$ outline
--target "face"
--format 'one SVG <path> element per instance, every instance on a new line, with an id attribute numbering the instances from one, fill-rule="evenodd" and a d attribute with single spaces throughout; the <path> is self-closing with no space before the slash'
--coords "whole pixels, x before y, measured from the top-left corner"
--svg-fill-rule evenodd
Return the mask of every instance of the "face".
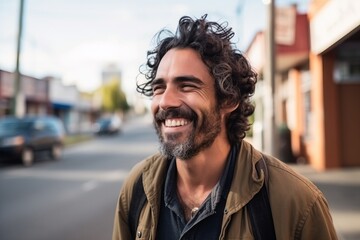
<path id="1" fill-rule="evenodd" d="M 197 52 L 191 49 L 171 49 L 165 54 L 160 63 L 152 87 L 154 93 L 151 106 L 154 117 L 154 124 L 161 143 L 161 150 L 164 155 L 176 157 L 185 160 L 194 156 L 212 144 L 221 130 L 221 111 L 218 109 L 215 96 L 214 79 L 209 73 L 208 69 Z"/>

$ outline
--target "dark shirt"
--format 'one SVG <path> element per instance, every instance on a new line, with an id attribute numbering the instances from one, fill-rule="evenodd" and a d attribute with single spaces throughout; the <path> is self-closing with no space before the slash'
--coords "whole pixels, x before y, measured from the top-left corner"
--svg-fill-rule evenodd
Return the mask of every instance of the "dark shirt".
<path id="1" fill-rule="evenodd" d="M 175 157 L 172 159 L 169 166 L 166 177 L 162 196 L 159 220 L 159 224 L 157 230 L 157 240 L 186 239 L 205 239 L 210 240 L 219 238 L 226 199 L 232 180 L 238 148 L 237 144 L 231 148 L 224 171 L 219 181 L 212 190 L 207 198 L 200 207 L 197 213 L 187 222 L 186 220 L 176 191 L 177 187 L 176 182 L 177 178 Z"/>

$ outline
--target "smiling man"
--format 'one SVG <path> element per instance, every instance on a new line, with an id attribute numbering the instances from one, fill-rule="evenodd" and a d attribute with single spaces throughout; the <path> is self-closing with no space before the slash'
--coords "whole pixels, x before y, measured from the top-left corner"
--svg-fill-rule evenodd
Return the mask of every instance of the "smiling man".
<path id="1" fill-rule="evenodd" d="M 215 98 L 215 89 L 213 77 L 209 73 L 207 66 L 202 62 L 201 57 L 195 50 L 187 49 L 172 49 L 167 52 L 160 63 L 157 72 L 156 77 L 152 85 L 153 91 L 152 108 L 155 118 L 155 127 L 160 138 L 161 142 L 162 152 L 169 157 L 174 156 L 183 160 L 187 160 L 196 156 L 203 150 L 207 149 L 219 137 L 219 133 L 226 140 L 225 126 L 221 127 L 221 116 Z"/>
<path id="2" fill-rule="evenodd" d="M 336 239 L 336 235 L 326 201 L 322 193 L 310 182 L 273 157 L 264 155 L 242 139 L 249 128 L 248 117 L 255 111 L 250 99 L 255 90 L 256 76 L 248 62 L 230 41 L 234 34 L 227 25 L 209 21 L 204 16 L 200 19 L 185 17 L 180 19 L 177 31 L 174 35 L 165 30 L 159 33 L 159 42 L 153 50 L 148 52 L 145 75 L 147 82 L 138 85 L 138 91 L 147 96 L 152 96 L 151 108 L 154 118 L 154 126 L 160 139 L 160 152 L 152 156 L 135 166 L 124 184 L 120 193 L 115 216 L 113 239 L 272 239 Z"/>

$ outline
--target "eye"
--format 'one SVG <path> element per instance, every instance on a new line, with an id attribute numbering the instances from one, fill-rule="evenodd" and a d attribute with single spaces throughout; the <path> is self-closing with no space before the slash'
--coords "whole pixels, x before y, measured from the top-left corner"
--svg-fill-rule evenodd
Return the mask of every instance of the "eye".
<path id="1" fill-rule="evenodd" d="M 191 91 L 197 89 L 198 89 L 198 87 L 192 84 L 185 83 L 187 84 L 182 84 L 181 87 L 182 90 L 185 91 Z"/>
<path id="2" fill-rule="evenodd" d="M 152 89 L 153 93 L 153 95 L 158 95 L 163 93 L 165 89 L 165 86 L 160 84 L 155 84 L 157 85 L 153 85 Z"/>

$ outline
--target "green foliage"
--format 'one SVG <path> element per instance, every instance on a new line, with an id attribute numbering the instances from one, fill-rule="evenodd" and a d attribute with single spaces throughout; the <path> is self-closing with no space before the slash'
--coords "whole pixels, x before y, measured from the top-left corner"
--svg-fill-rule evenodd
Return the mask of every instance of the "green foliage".
<path id="1" fill-rule="evenodd" d="M 122 111 L 126 111 L 130 108 L 129 107 L 128 103 L 127 103 L 125 94 L 121 89 L 119 80 L 114 78 L 106 84 L 103 85 L 102 90 L 102 109 L 107 112 L 115 112 L 120 110 Z"/>
<path id="2" fill-rule="evenodd" d="M 86 141 L 90 140 L 94 137 L 92 135 L 86 134 L 80 134 L 76 135 L 67 135 L 64 140 L 64 144 L 66 146 L 64 147 L 69 146 Z"/>
<path id="3" fill-rule="evenodd" d="M 253 114 L 249 116 L 248 119 L 250 124 L 251 124 L 250 128 L 246 133 L 247 136 L 249 137 L 253 137 L 253 128 L 254 118 L 254 114 Z"/>

